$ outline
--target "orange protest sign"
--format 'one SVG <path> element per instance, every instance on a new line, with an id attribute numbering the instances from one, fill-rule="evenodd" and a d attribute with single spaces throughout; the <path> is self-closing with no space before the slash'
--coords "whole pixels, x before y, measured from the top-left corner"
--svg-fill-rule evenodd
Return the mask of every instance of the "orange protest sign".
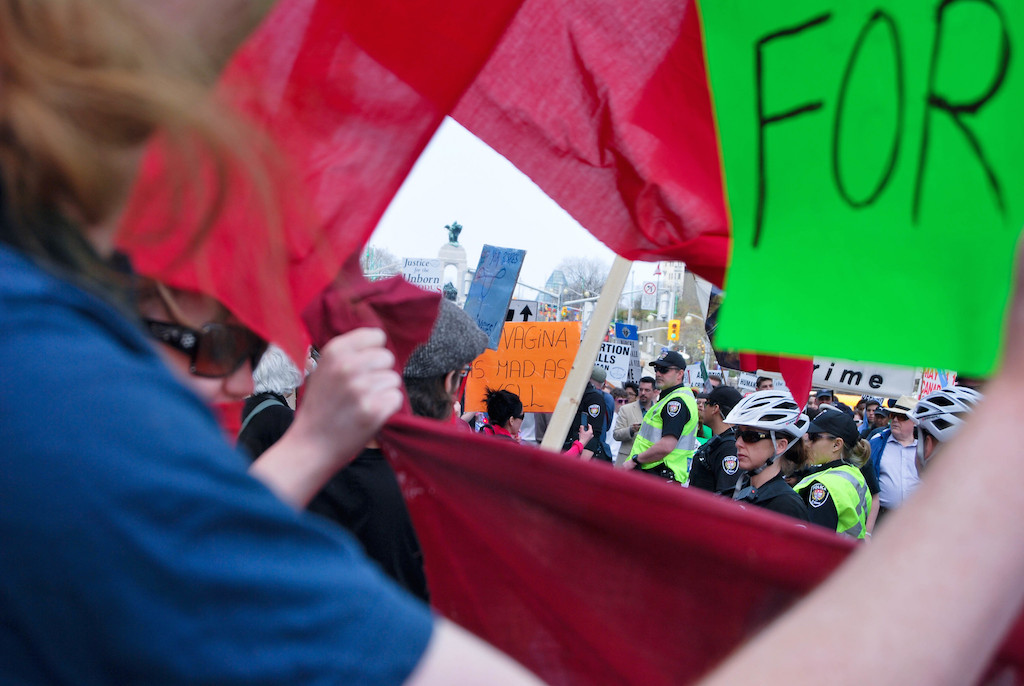
<path id="1" fill-rule="evenodd" d="M 487 350 L 473 362 L 466 389 L 466 411 L 485 411 L 484 395 L 487 388 L 508 390 L 520 396 L 525 412 L 553 412 L 580 345 L 580 322 L 505 322 L 497 350 Z"/>

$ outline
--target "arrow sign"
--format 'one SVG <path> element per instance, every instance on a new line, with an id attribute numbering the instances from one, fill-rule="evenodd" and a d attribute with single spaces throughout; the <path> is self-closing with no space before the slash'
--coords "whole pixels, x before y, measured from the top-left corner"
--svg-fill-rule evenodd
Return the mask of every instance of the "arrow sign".
<path id="1" fill-rule="evenodd" d="M 531 320 L 540 309 L 540 301 L 512 300 L 506 314 L 506 321 L 511 322 L 527 322 Z"/>

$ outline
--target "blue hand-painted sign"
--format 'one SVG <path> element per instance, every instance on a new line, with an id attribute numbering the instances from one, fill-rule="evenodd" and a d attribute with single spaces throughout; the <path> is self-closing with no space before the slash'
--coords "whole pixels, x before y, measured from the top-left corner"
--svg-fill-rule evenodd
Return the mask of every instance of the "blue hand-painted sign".
<path id="1" fill-rule="evenodd" d="M 489 338 L 489 348 L 497 349 L 510 302 L 527 251 L 522 250 L 484 245 L 464 308 Z"/>

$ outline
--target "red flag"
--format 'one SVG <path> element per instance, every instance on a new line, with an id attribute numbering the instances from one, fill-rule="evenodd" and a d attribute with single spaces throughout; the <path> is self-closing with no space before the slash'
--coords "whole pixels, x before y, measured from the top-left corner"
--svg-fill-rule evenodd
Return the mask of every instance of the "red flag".
<path id="1" fill-rule="evenodd" d="M 222 80 L 221 94 L 274 144 L 273 164 L 270 180 L 281 217 L 276 223 L 268 217 L 257 186 L 243 164 L 231 169 L 226 203 L 206 242 L 185 261 L 179 259 L 194 237 L 191 227 L 210 200 L 213 162 L 189 170 L 196 182 L 179 199 L 166 188 L 167 169 L 183 162 L 167 149 L 154 146 L 147 158 L 130 206 L 120 241 L 140 271 L 178 286 L 212 293 L 253 328 L 302 358 L 306 337 L 298 314 L 336 275 L 340 266 L 361 248 L 431 136 L 489 56 L 522 0 L 449 0 L 441 5 L 425 0 L 376 0 L 370 3 L 327 0 L 284 0 L 232 61 Z"/>
<path id="2" fill-rule="evenodd" d="M 666 0 L 615 3 L 604 0 L 527 0 L 492 57 L 452 113 L 456 120 L 511 161 L 603 243 L 628 259 L 673 259 L 685 261 L 689 269 L 721 286 L 728 257 L 728 230 L 717 145 L 696 8 L 693 2 Z"/>
<path id="3" fill-rule="evenodd" d="M 678 685 L 694 681 L 832 572 L 858 544 L 825 529 L 700 491 L 672 486 L 646 475 L 617 472 L 605 463 L 587 463 L 481 435 L 458 432 L 440 423 L 403 415 L 390 423 L 383 437 L 384 449 L 395 464 L 424 553 L 432 603 L 441 612 L 507 652 L 552 685 L 632 683 Z M 1003 666 L 1024 667 L 1024 624 L 1018 621 L 992 666 L 995 671 Z M 870 593 L 870 579 L 850 593 Z"/>
<path id="4" fill-rule="evenodd" d="M 813 366 L 813 360 L 808 358 L 797 358 L 764 354 L 743 353 L 739 355 L 741 369 L 753 372 L 760 370 L 781 372 L 788 388 L 801 409 L 805 407 L 809 397 L 809 393 L 812 386 Z"/>

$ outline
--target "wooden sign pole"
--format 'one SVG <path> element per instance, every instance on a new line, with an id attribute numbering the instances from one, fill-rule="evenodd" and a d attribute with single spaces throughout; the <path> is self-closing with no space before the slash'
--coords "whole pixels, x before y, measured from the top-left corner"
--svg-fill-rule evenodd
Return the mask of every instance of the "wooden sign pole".
<path id="1" fill-rule="evenodd" d="M 541 447 L 554 452 L 560 451 L 576 414 L 581 398 L 592 373 L 593 367 L 609 324 L 614 317 L 617 305 L 633 262 L 616 255 L 600 297 L 596 303 L 586 332 L 551 419 L 545 432 Z"/>

